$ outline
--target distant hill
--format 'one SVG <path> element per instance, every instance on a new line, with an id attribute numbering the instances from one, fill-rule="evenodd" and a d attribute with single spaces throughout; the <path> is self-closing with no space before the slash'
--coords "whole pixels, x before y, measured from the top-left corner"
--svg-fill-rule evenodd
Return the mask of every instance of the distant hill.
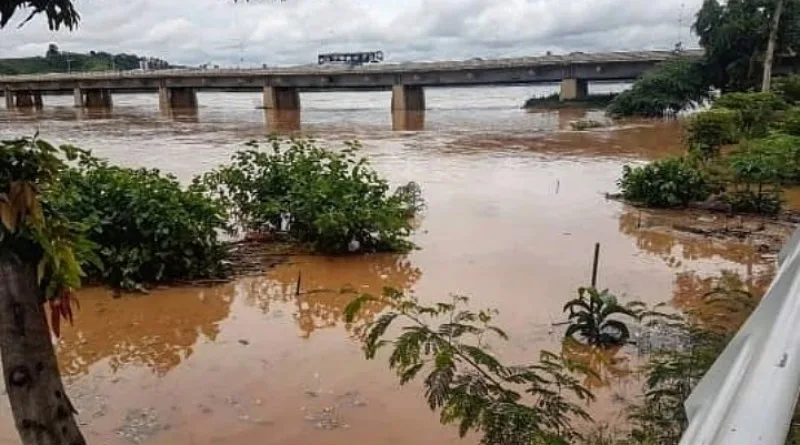
<path id="1" fill-rule="evenodd" d="M 111 70 L 131 70 L 141 68 L 141 62 L 146 60 L 148 69 L 163 69 L 175 67 L 164 60 L 139 56 L 135 54 L 111 54 L 103 51 L 97 52 L 91 50 L 88 54 L 82 53 L 62 52 L 55 44 L 51 44 L 45 56 L 0 59 L 0 75 L 33 74 L 39 74 L 55 72 L 81 72 Z"/>

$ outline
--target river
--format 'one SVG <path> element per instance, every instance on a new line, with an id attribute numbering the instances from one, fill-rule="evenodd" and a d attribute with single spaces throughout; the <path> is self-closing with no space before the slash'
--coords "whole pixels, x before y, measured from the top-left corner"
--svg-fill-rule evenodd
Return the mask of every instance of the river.
<path id="1" fill-rule="evenodd" d="M 663 234 L 641 229 L 639 212 L 604 197 L 613 191 L 622 166 L 681 152 L 678 122 L 634 123 L 588 132 L 571 132 L 569 122 L 584 117 L 604 120 L 602 113 L 574 110 L 528 113 L 518 107 L 528 96 L 556 91 L 545 86 L 427 90 L 427 113 L 392 121 L 389 93 L 303 93 L 301 116 L 265 116 L 258 94 L 201 93 L 196 115 L 160 116 L 155 94 L 116 96 L 112 112 L 84 113 L 71 108 L 71 97 L 45 97 L 45 109 L 31 113 L 0 111 L 0 138 L 38 134 L 46 140 L 76 144 L 124 165 L 156 167 L 175 174 L 184 181 L 225 161 L 244 141 L 265 136 L 267 129 L 308 134 L 335 147 L 356 138 L 377 169 L 396 184 L 412 180 L 421 184 L 427 206 L 414 239 L 420 248 L 406 256 L 386 255 L 338 258 L 316 256 L 298 257 L 264 274 L 217 287 L 155 289 L 151 294 L 113 299 L 107 289 L 82 289 L 75 327 L 67 327 L 56 349 L 84 431 L 91 444 L 350 444 L 475 443 L 474 436 L 460 441 L 455 427 L 443 426 L 427 407 L 418 383 L 401 388 L 383 358 L 367 362 L 340 315 L 349 298 L 334 291 L 346 286 L 373 293 L 388 285 L 412 291 L 427 301 L 447 299 L 450 292 L 471 295 L 473 306 L 499 309 L 498 323 L 508 331 L 512 340 L 496 352 L 511 360 L 535 360 L 542 348 L 558 351 L 562 305 L 589 279 L 594 242 L 601 242 L 599 285 L 616 293 L 623 301 L 670 302 L 680 305 L 703 279 L 726 270 L 752 281 L 769 282 L 773 259 L 761 257 L 751 246 Z M 595 382 L 599 400 L 588 409 L 600 420 L 617 423 L 625 400 L 638 394 L 638 381 L 612 372 L 608 382 Z M 0 443 L 18 443 L 5 397 L 0 407 Z M 304 293 L 294 296 L 295 281 L 302 271 Z"/>

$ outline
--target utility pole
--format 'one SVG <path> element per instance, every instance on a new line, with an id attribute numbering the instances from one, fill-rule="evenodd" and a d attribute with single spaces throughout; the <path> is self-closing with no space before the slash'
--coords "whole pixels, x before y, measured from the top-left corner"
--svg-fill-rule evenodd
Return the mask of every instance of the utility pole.
<path id="1" fill-rule="evenodd" d="M 784 0 L 777 0 L 776 6 L 774 11 L 771 30 L 764 60 L 764 66 L 762 82 L 762 92 L 769 92 L 771 88 L 772 69 L 774 57 L 775 48 L 777 41 L 781 17 L 783 9 Z"/>

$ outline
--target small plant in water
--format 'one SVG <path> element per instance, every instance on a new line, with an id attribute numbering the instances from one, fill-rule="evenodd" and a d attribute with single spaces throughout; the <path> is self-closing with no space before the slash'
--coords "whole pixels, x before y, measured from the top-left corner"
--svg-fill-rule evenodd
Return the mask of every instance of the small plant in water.
<path id="1" fill-rule="evenodd" d="M 563 310 L 569 313 L 570 324 L 564 337 L 572 337 L 577 335 L 591 345 L 604 346 L 614 346 L 626 343 L 630 336 L 630 332 L 627 325 L 622 321 L 612 318 L 617 315 L 637 319 L 635 305 L 623 306 L 618 304 L 615 296 L 611 294 L 606 290 L 600 292 L 594 287 L 581 287 L 578 292 L 578 297 L 566 303 Z"/>

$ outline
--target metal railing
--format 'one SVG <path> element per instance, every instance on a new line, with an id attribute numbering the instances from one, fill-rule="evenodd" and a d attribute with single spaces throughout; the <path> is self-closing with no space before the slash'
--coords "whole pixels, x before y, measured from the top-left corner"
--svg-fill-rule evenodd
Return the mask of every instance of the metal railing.
<path id="1" fill-rule="evenodd" d="M 779 270 L 766 294 L 758 306 L 695 388 L 684 404 L 690 423 L 681 440 L 680 445 L 781 445 L 785 442 L 790 426 L 800 387 L 800 230 L 798 228 L 779 254 Z"/>

